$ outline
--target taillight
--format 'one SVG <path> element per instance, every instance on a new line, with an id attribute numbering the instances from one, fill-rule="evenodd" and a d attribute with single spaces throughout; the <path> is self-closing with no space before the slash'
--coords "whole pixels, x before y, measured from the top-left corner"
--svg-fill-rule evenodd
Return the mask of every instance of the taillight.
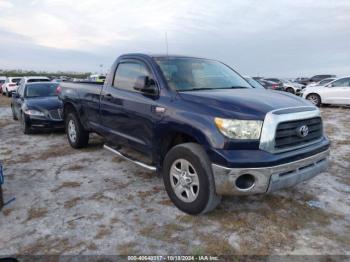
<path id="1" fill-rule="evenodd" d="M 278 88 L 278 84 L 272 84 L 272 89 L 277 89 Z"/>
<path id="2" fill-rule="evenodd" d="M 60 94 L 62 90 L 61 87 L 62 86 L 57 86 L 56 91 L 57 94 Z"/>

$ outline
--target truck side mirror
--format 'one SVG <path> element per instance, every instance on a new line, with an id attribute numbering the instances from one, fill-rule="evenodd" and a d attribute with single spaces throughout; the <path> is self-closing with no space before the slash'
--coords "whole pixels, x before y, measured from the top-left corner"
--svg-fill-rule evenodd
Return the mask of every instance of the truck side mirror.
<path id="1" fill-rule="evenodd" d="M 134 89 L 146 95 L 158 95 L 158 89 L 156 84 L 155 81 L 147 76 L 139 76 L 136 81 L 135 86 L 134 84 Z"/>

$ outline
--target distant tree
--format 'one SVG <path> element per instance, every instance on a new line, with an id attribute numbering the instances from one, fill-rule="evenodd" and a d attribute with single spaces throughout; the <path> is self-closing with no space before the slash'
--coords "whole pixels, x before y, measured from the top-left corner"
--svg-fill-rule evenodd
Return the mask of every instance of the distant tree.
<path id="1" fill-rule="evenodd" d="M 22 76 L 46 76 L 52 78 L 63 76 L 70 78 L 80 78 L 84 79 L 91 75 L 91 72 L 72 72 L 66 71 L 68 72 L 63 71 L 51 72 L 44 71 L 24 70 L 19 69 L 15 70 L 8 70 L 0 69 L 0 75 L 3 76 L 11 77 Z"/>

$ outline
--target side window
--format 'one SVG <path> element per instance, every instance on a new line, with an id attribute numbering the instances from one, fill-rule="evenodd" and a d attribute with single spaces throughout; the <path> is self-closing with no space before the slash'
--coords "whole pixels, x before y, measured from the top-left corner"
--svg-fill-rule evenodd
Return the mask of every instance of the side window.
<path id="1" fill-rule="evenodd" d="M 149 72 L 144 64 L 140 62 L 134 61 L 136 62 L 123 62 L 118 65 L 115 75 L 114 79 L 113 86 L 117 88 L 130 91 L 137 92 L 134 88 L 135 84 L 137 81 L 139 77 L 146 76 L 151 77 Z"/>
<path id="2" fill-rule="evenodd" d="M 340 79 L 332 83 L 332 86 L 335 87 L 349 87 L 350 85 L 350 78 L 344 78 Z"/>

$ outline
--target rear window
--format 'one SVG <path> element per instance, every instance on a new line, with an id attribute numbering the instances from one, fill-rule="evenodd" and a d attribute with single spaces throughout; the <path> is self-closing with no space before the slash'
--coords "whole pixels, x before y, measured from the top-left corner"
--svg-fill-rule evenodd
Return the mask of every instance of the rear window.
<path id="1" fill-rule="evenodd" d="M 50 80 L 48 79 L 30 79 L 26 82 L 30 83 L 28 82 L 50 82 Z"/>
<path id="2" fill-rule="evenodd" d="M 0 80 L 0 84 L 6 83 L 5 82 L 5 80 Z"/>
<path id="3" fill-rule="evenodd" d="M 51 84 L 34 84 L 26 85 L 25 96 L 25 97 L 29 98 L 38 97 L 44 97 L 57 96 L 57 91 L 58 84 L 54 83 L 49 83 Z"/>

